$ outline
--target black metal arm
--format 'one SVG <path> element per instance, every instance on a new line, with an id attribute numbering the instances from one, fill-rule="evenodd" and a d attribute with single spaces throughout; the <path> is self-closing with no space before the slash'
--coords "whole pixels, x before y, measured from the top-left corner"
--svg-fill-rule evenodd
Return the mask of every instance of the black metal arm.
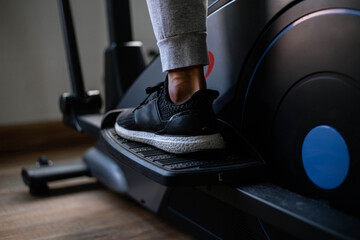
<path id="1" fill-rule="evenodd" d="M 60 108 L 63 114 L 63 122 L 67 125 L 75 129 L 80 132 L 82 132 L 83 128 L 77 116 L 99 113 L 101 108 L 101 99 L 99 91 L 93 91 L 85 92 L 84 82 L 83 80 L 80 63 L 75 33 L 72 17 L 69 0 L 59 0 L 59 7 L 64 37 L 71 83 L 73 92 L 71 93 L 65 93 L 60 96 Z"/>
<path id="2" fill-rule="evenodd" d="M 62 24 L 67 55 L 68 64 L 70 75 L 72 86 L 73 93 L 74 93 L 78 96 L 85 96 L 85 90 L 83 80 L 78 51 L 75 33 L 72 17 L 69 0 L 59 0 L 59 5 Z"/>

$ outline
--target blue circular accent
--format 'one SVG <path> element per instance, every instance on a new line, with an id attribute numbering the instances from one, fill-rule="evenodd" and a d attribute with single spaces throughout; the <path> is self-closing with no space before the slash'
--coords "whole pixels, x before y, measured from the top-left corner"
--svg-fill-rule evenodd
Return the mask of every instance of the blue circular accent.
<path id="1" fill-rule="evenodd" d="M 310 130 L 303 141 L 302 150 L 302 160 L 305 171 L 307 175 L 314 184 L 323 189 L 333 189 L 341 185 L 345 179 L 348 173 L 350 164 L 350 158 L 348 148 L 344 139 L 340 133 L 333 127 L 326 125 L 321 125 Z"/>

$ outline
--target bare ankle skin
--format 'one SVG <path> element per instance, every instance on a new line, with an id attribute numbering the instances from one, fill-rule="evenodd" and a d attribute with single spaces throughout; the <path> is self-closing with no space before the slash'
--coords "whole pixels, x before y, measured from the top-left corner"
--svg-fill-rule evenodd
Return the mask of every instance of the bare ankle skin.
<path id="1" fill-rule="evenodd" d="M 203 71 L 203 66 L 191 66 L 193 67 L 182 68 L 168 71 L 168 90 L 171 101 L 176 104 L 180 104 L 184 102 L 190 98 L 195 92 L 202 89 L 206 89 L 206 82 Z"/>

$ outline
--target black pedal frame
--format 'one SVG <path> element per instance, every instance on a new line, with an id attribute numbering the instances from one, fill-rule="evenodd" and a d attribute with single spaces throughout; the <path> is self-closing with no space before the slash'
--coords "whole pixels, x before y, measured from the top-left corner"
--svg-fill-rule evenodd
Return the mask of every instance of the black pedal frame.
<path id="1" fill-rule="evenodd" d="M 223 151 L 211 151 L 179 155 L 170 154 L 151 146 L 144 144 L 123 139 L 116 134 L 114 127 L 116 117 L 122 110 L 120 109 L 106 114 L 103 119 L 99 142 L 120 164 L 124 164 L 147 177 L 162 185 L 169 186 L 197 186 L 220 183 L 233 183 L 249 181 L 265 175 L 266 165 L 263 159 L 240 137 L 236 138 L 232 137 L 228 139 L 238 139 L 241 143 L 233 143 L 235 146 L 245 146 L 235 151 L 231 146 L 232 144 Z M 223 135 L 228 135 L 231 130 L 226 132 L 222 132 Z M 224 129 L 223 125 L 220 129 Z"/>

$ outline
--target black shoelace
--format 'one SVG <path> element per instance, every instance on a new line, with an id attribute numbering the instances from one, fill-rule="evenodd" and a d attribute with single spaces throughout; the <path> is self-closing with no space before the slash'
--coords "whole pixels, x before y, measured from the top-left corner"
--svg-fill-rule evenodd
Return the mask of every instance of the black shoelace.
<path id="1" fill-rule="evenodd" d="M 164 87 L 164 82 L 160 82 L 154 86 L 150 87 L 147 87 L 145 90 L 148 95 L 139 105 L 139 106 L 134 109 L 133 112 L 140 108 L 144 105 L 148 103 L 150 101 L 158 96 L 160 92 Z M 156 93 L 153 98 L 149 99 L 152 94 L 155 93 L 156 91 Z"/>

